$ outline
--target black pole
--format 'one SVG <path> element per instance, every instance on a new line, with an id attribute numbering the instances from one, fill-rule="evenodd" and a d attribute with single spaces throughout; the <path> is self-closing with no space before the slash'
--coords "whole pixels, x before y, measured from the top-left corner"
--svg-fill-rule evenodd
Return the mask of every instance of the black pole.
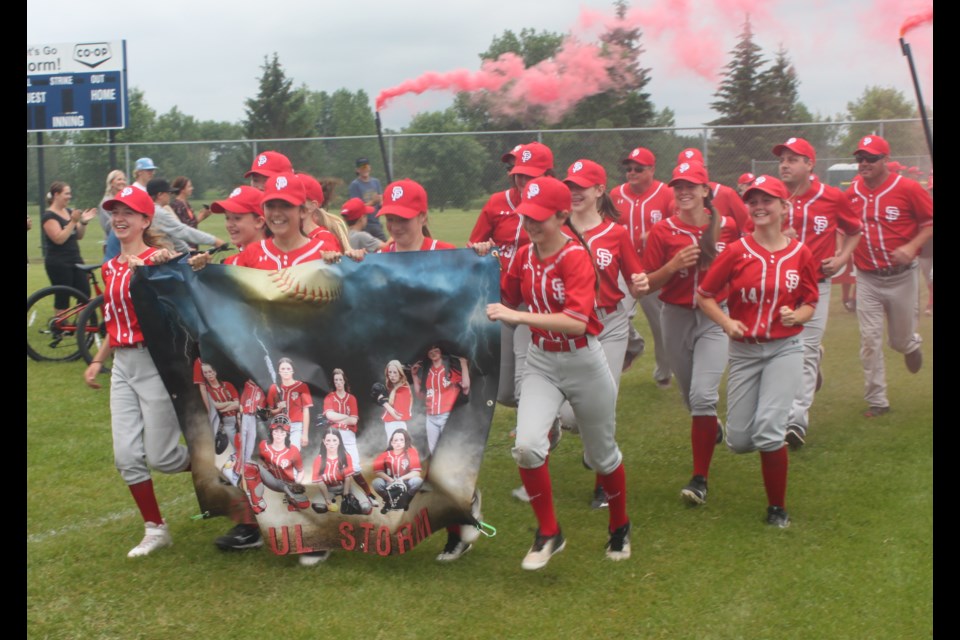
<path id="1" fill-rule="evenodd" d="M 921 92 L 918 78 L 909 44 L 901 37 L 900 42 L 903 55 L 908 59 L 909 66 L 915 90 L 924 131 L 931 160 L 931 169 L 933 166 L 933 149 L 932 134 Z"/>
<path id="2" fill-rule="evenodd" d="M 109 154 L 109 165 L 112 170 L 117 168 L 116 149 L 114 145 L 116 141 L 116 129 L 109 129 L 108 132 Z"/>
<path id="3" fill-rule="evenodd" d="M 375 111 L 375 121 L 378 139 L 385 170 L 387 183 L 393 182 L 392 177 L 392 173 L 385 147 L 379 111 Z"/>
<path id="4" fill-rule="evenodd" d="M 45 209 L 45 196 L 46 192 L 45 185 L 44 159 L 43 138 L 43 133 L 39 131 L 36 134 L 37 153 L 38 197 L 39 213 L 41 217 Z"/>

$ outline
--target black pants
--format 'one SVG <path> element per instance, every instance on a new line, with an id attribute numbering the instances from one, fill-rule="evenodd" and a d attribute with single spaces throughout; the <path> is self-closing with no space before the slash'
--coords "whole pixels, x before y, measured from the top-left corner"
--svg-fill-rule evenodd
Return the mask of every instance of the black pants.
<path id="1" fill-rule="evenodd" d="M 71 264 L 46 261 L 45 268 L 52 285 L 64 285 L 72 287 L 80 291 L 89 297 L 90 291 L 90 286 L 87 274 L 74 266 L 79 262 Z M 54 305 L 56 309 L 65 309 L 69 307 L 70 303 L 70 296 L 66 294 L 56 293 Z"/>

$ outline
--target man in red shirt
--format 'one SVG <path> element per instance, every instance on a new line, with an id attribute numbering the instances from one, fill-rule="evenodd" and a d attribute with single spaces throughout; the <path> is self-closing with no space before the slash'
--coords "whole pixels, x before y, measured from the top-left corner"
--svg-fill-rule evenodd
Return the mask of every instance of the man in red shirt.
<path id="1" fill-rule="evenodd" d="M 610 194 L 615 206 L 620 213 L 620 221 L 627 229 L 632 244 L 638 258 L 642 258 L 647 235 L 654 224 L 672 215 L 674 205 L 672 188 L 654 178 L 656 157 L 648 148 L 636 147 L 621 162 L 626 173 L 626 182 L 612 190 Z M 654 378 L 660 388 L 669 388 L 672 372 L 667 362 L 662 340 L 660 317 L 661 302 L 658 291 L 640 298 L 640 305 L 647 319 L 654 340 L 655 358 Z M 634 358 L 642 354 L 644 350 L 644 341 L 631 322 L 627 350 L 623 368 L 627 370 Z M 632 296 L 624 295 L 625 303 L 630 305 L 630 315 L 631 321 L 636 312 L 636 305 Z M 627 294 L 626 282 L 621 282 L 621 289 Z"/>
<path id="2" fill-rule="evenodd" d="M 820 379 L 821 345 L 827 321 L 832 277 L 846 264 L 860 239 L 862 226 L 844 193 L 834 187 L 821 183 L 813 173 L 816 160 L 815 148 L 805 139 L 792 137 L 772 148 L 772 153 L 780 159 L 779 174 L 789 193 L 789 207 L 784 235 L 795 238 L 810 249 L 817 266 L 816 276 L 819 292 L 819 302 L 811 319 L 806 322 L 800 336 L 803 343 L 804 357 L 802 384 L 798 387 L 787 423 L 786 441 L 793 450 L 804 445 L 809 424 L 808 415 Z M 843 241 L 838 250 L 838 229 L 843 232 Z"/>
<path id="3" fill-rule="evenodd" d="M 861 139 L 854 155 L 859 167 L 859 174 L 847 192 L 854 210 L 860 217 L 864 228 L 863 237 L 854 254 L 857 275 L 856 306 L 861 336 L 860 356 L 865 376 L 865 398 L 869 406 L 864 416 L 875 417 L 889 412 L 883 353 L 884 320 L 888 327 L 890 348 L 904 354 L 905 365 L 912 374 L 922 367 L 921 337 L 916 332 L 918 307 L 917 256 L 920 249 L 933 233 L 933 208 L 931 195 L 917 182 L 890 172 L 886 162 L 890 152 L 889 144 L 882 137 L 871 135 Z"/>

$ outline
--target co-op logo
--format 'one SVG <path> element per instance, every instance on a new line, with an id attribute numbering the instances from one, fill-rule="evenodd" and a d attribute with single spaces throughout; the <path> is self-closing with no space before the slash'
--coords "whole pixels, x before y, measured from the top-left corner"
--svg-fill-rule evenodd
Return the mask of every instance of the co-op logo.
<path id="1" fill-rule="evenodd" d="M 84 43 L 74 45 L 73 54 L 73 60 L 94 69 L 101 64 L 111 59 L 112 55 L 111 49 L 109 43 L 103 42 L 99 43 Z"/>

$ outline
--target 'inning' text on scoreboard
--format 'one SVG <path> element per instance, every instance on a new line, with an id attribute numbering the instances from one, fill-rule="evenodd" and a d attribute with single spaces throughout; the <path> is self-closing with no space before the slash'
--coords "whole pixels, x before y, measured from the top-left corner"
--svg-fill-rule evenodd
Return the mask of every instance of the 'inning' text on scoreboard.
<path id="1" fill-rule="evenodd" d="M 27 131 L 45 131 L 99 129 L 123 129 L 126 125 L 128 108 L 125 41 L 121 41 L 33 45 L 27 45 Z"/>

